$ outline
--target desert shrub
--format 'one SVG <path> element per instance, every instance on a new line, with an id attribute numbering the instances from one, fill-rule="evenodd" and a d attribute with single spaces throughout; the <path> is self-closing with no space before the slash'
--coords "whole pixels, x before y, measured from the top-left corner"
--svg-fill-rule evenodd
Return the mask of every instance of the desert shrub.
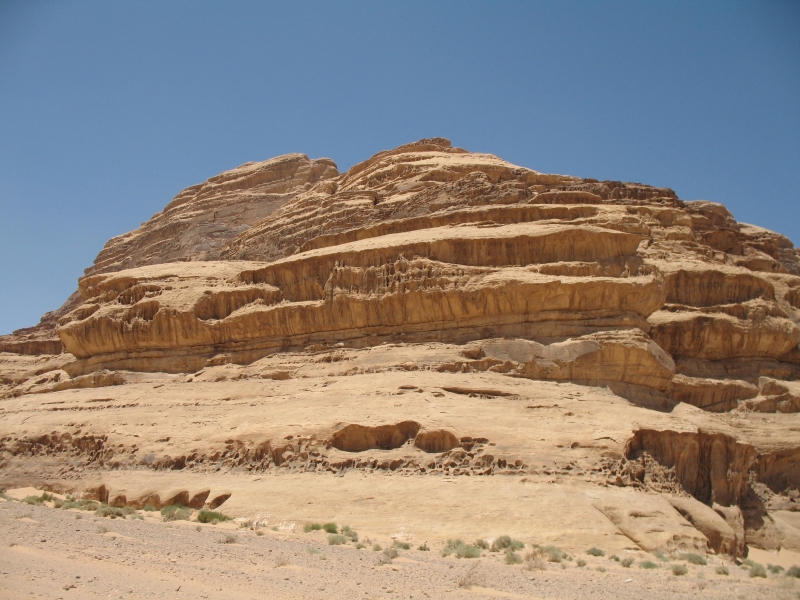
<path id="1" fill-rule="evenodd" d="M 621 565 L 626 568 L 628 568 L 633 564 L 634 560 L 632 557 L 627 557 L 621 560 Z"/>
<path id="2" fill-rule="evenodd" d="M 609 557 L 609 560 L 612 560 L 616 562 L 620 562 L 620 558 L 616 555 L 613 555 Z"/>
<path id="3" fill-rule="evenodd" d="M 460 545 L 464 545 L 464 542 L 460 539 L 448 539 L 446 544 L 442 551 L 441 550 L 441 555 L 446 557 L 453 553 L 454 550 Z"/>
<path id="4" fill-rule="evenodd" d="M 234 534 L 229 533 L 224 536 L 218 540 L 218 543 L 223 544 L 235 544 L 238 540 L 238 536 Z"/>
<path id="5" fill-rule="evenodd" d="M 750 559 L 746 558 L 742 558 L 741 561 L 742 565 L 739 565 L 747 568 L 752 567 L 757 565 L 759 564 Z"/>
<path id="6" fill-rule="evenodd" d="M 189 520 L 191 513 L 191 509 L 181 504 L 174 504 L 161 509 L 162 520 L 166 522 L 181 520 Z"/>
<path id="7" fill-rule="evenodd" d="M 796 578 L 800 578 L 800 567 L 796 566 L 793 566 L 787 570 L 785 574 L 787 576 Z"/>
<path id="8" fill-rule="evenodd" d="M 469 545 L 462 545 L 457 548 L 455 554 L 457 558 L 477 558 L 481 556 L 481 550 L 475 546 Z"/>
<path id="9" fill-rule="evenodd" d="M 698 554 L 694 553 L 682 553 L 678 555 L 678 560 L 684 560 L 692 564 L 704 566 L 707 564 L 706 558 Z"/>
<path id="10" fill-rule="evenodd" d="M 674 564 L 671 568 L 672 574 L 676 576 L 681 576 L 687 574 L 688 570 L 686 566 L 681 564 Z"/>
<path id="11" fill-rule="evenodd" d="M 146 512 L 155 512 L 158 510 L 155 506 L 151 504 L 148 504 L 144 506 L 142 510 Z"/>
<path id="12" fill-rule="evenodd" d="M 349 538 L 354 542 L 358 542 L 359 538 L 357 533 L 353 529 L 348 526 L 343 526 L 341 529 L 341 534 L 342 534 Z"/>
<path id="13" fill-rule="evenodd" d="M 722 565 L 716 567 L 715 572 L 720 575 L 725 575 L 725 576 L 729 575 L 729 570 L 726 566 Z"/>
<path id="14" fill-rule="evenodd" d="M 567 555 L 561 548 L 554 546 L 534 546 L 534 550 L 536 551 L 549 562 L 561 563 L 562 559 L 567 559 Z"/>
<path id="15" fill-rule="evenodd" d="M 128 507 L 121 508 L 117 507 L 113 507 L 106 504 L 100 504 L 97 508 L 95 512 L 96 515 L 101 517 L 118 518 L 116 517 L 124 518 L 127 514 L 131 514 L 135 512 L 132 508 Z"/>
<path id="16" fill-rule="evenodd" d="M 343 545 L 347 543 L 349 539 L 345 536 L 340 534 L 328 534 L 328 545 Z"/>
<path id="17" fill-rule="evenodd" d="M 578 559 L 575 564 L 579 567 L 583 567 L 587 565 L 586 561 L 582 559 Z"/>
<path id="18" fill-rule="evenodd" d="M 649 561 L 644 561 L 639 563 L 640 568 L 647 569 L 654 569 L 658 568 L 658 564 L 648 560 Z"/>
<path id="19" fill-rule="evenodd" d="M 481 551 L 479 547 L 465 544 L 460 538 L 455 540 L 448 540 L 447 543 L 442 551 L 442 556 L 448 556 L 453 553 L 458 558 L 476 558 L 481 555 Z"/>
<path id="20" fill-rule="evenodd" d="M 503 551 L 507 549 L 518 550 L 525 547 L 524 543 L 513 539 L 506 534 L 495 539 L 491 546 L 490 550 L 493 552 Z"/>
<path id="21" fill-rule="evenodd" d="M 772 573 L 777 575 L 784 571 L 785 569 L 781 566 L 777 565 L 767 564 L 767 569 Z"/>
<path id="22" fill-rule="evenodd" d="M 412 547 L 407 543 L 399 541 L 395 541 L 393 544 L 393 547 L 398 548 L 404 550 L 408 550 Z"/>
<path id="23" fill-rule="evenodd" d="M 666 555 L 665 551 L 660 550 L 654 553 L 657 559 L 663 562 L 668 562 L 670 561 L 670 557 Z"/>
<path id="24" fill-rule="evenodd" d="M 307 533 L 313 531 L 322 530 L 323 526 L 319 523 L 306 523 L 304 526 L 304 532 Z"/>
<path id="25" fill-rule="evenodd" d="M 474 586 L 478 586 L 483 583 L 483 579 L 478 575 L 476 571 L 478 564 L 476 563 L 459 579 L 457 583 L 459 588 L 469 589 Z"/>
<path id="26" fill-rule="evenodd" d="M 489 545 L 487 541 L 483 539 L 476 539 L 473 545 L 484 550 L 489 550 Z"/>
<path id="27" fill-rule="evenodd" d="M 96 528 L 96 532 L 101 535 L 106 533 L 110 531 L 109 530 L 106 526 L 102 525 L 100 525 Z"/>
<path id="28" fill-rule="evenodd" d="M 543 570 L 547 568 L 547 563 L 542 559 L 542 554 L 539 547 L 537 546 L 527 553 L 524 558 L 525 562 L 525 569 L 530 571 L 537 570 Z"/>
<path id="29" fill-rule="evenodd" d="M 203 509 L 201 509 L 197 515 L 197 521 L 201 523 L 211 523 L 222 522 L 230 520 L 230 517 L 219 512 Z"/>
<path id="30" fill-rule="evenodd" d="M 384 549 L 382 553 L 384 557 L 390 561 L 398 557 L 400 555 L 399 554 L 396 548 L 392 547 L 387 547 L 389 548 Z"/>
<path id="31" fill-rule="evenodd" d="M 602 566 L 598 566 L 597 568 L 596 566 L 596 571 L 601 572 L 606 572 L 606 568 Z"/>
<path id="32" fill-rule="evenodd" d="M 505 553 L 505 563 L 510 565 L 519 564 L 523 562 L 523 558 L 512 549 L 508 548 Z"/>
<path id="33" fill-rule="evenodd" d="M 587 551 L 587 554 L 594 556 L 599 557 L 605 556 L 605 552 L 599 548 L 593 547 Z"/>
<path id="34" fill-rule="evenodd" d="M 325 523 L 322 527 L 325 532 L 330 534 L 334 534 L 338 533 L 338 528 L 336 524 L 331 522 L 332 523 Z"/>
<path id="35" fill-rule="evenodd" d="M 749 573 L 749 577 L 753 578 L 757 577 L 766 578 L 767 576 L 766 569 L 762 566 L 764 565 L 756 564 L 750 568 Z"/>
<path id="36" fill-rule="evenodd" d="M 359 549 L 364 549 L 366 546 L 362 543 L 356 543 L 355 546 L 355 548 L 361 550 Z"/>
<path id="37" fill-rule="evenodd" d="M 21 501 L 30 505 L 40 505 L 48 501 L 55 501 L 57 498 L 46 492 L 42 492 L 41 496 L 37 496 L 31 495 L 24 498 L 24 499 Z"/>
<path id="38" fill-rule="evenodd" d="M 428 547 L 426 542 L 416 548 L 419 551 L 430 551 L 430 548 Z"/>
<path id="39" fill-rule="evenodd" d="M 382 548 L 381 547 L 378 543 L 375 543 L 372 548 L 373 551 L 381 551 Z"/>

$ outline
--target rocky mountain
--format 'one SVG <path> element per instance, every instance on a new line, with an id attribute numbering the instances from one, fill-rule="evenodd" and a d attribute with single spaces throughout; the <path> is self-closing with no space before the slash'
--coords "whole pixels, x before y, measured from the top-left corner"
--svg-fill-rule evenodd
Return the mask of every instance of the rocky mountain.
<path id="1" fill-rule="evenodd" d="M 56 331 L 63 348 L 25 343 L 23 332 L 2 341 L 1 483 L 44 483 L 58 489 L 81 490 L 118 504 L 166 501 L 171 489 L 209 488 L 241 514 L 258 493 L 283 520 L 314 518 L 310 511 L 278 497 L 301 485 L 310 497 L 322 496 L 333 475 L 345 476 L 350 490 L 325 508 L 376 529 L 403 526 L 420 535 L 445 536 L 456 524 L 478 536 L 507 523 L 504 517 L 467 518 L 487 502 L 482 480 L 500 509 L 518 514 L 515 523 L 564 546 L 592 543 L 633 552 L 687 550 L 741 556 L 751 547 L 800 553 L 800 253 L 785 236 L 737 221 L 721 203 L 680 200 L 671 189 L 537 172 L 433 138 L 380 153 L 340 175 L 331 161 L 294 154 L 245 165 L 186 189 L 141 228 L 110 240 L 79 284 L 80 297 L 58 315 Z M 437 496 L 441 481 L 453 482 L 453 495 L 387 511 L 388 498 Z M 239 472 L 269 476 L 270 493 L 257 483 L 231 477 Z M 441 526 L 442 502 L 471 497 L 448 511 L 451 521 Z M 347 501 L 368 493 L 382 500 L 356 508 Z M 581 514 L 580 523 L 559 513 L 566 505 Z"/>
<path id="2" fill-rule="evenodd" d="M 314 184 L 338 175 L 336 164 L 328 158 L 312 160 L 302 154 L 289 154 L 261 162 L 250 162 L 181 191 L 165 208 L 135 230 L 109 240 L 90 267 L 85 270 L 86 274 L 106 273 L 146 265 L 178 261 L 214 260 L 218 257 L 225 244 Z M 0 336 L 0 351 L 28 354 L 59 353 L 63 347 L 55 331 L 58 319 L 72 311 L 83 302 L 77 291 L 57 310 L 46 314 L 38 326 L 15 331 L 12 335 Z"/>

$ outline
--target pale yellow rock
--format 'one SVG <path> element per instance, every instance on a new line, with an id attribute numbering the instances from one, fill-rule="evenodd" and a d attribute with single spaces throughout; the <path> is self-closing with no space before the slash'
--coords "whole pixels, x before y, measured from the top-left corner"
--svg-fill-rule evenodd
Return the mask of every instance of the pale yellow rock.
<path id="1" fill-rule="evenodd" d="M 365 534 L 413 539 L 484 538 L 505 534 L 583 552 L 594 544 L 611 552 L 695 551 L 744 556 L 749 547 L 793 548 L 799 481 L 800 255 L 787 238 L 737 221 L 722 204 L 683 201 L 666 188 L 541 173 L 434 138 L 382 152 L 340 175 L 331 161 L 295 154 L 239 167 L 187 189 L 139 229 L 109 241 L 71 299 L 37 326 L 0 339 L 0 485 L 48 487 L 123 506 L 180 504 L 220 509 L 236 517 L 265 519 L 283 531 L 296 530 L 306 520 L 347 522 Z"/>

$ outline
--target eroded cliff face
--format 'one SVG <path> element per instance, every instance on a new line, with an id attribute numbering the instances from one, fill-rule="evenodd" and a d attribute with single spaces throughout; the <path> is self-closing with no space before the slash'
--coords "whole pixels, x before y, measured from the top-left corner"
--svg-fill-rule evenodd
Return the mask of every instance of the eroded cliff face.
<path id="1" fill-rule="evenodd" d="M 768 547 L 792 545 L 795 533 L 769 511 L 798 509 L 800 419 L 800 253 L 784 236 L 737 222 L 721 204 L 681 201 L 670 189 L 539 173 L 485 154 L 470 153 L 436 137 L 380 153 L 340 175 L 331 161 L 292 155 L 240 167 L 184 191 L 140 229 L 111 240 L 79 283 L 80 300 L 58 317 L 58 335 L 67 352 L 57 359 L 4 354 L 2 393 L 19 409 L 55 393 L 69 404 L 92 389 L 114 390 L 107 405 L 75 404 L 73 410 L 145 410 L 142 391 L 168 384 L 181 387 L 180 397 L 203 407 L 210 384 L 229 391 L 234 382 L 250 382 L 237 410 L 259 405 L 259 395 L 280 389 L 297 400 L 299 409 L 247 416 L 245 430 L 209 438 L 205 447 L 162 432 L 156 441 L 112 440 L 85 422 L 78 433 L 43 417 L 39 436 L 7 432 L 0 445 L 7 456 L 82 455 L 74 440 L 92 438 L 86 464 L 96 469 L 234 470 L 326 473 L 353 470 L 411 475 L 521 475 L 552 484 L 577 476 L 598 486 L 664 492 L 672 501 L 634 510 L 608 496 L 592 509 L 648 552 L 665 545 L 742 555 L 746 541 Z M 347 394 L 371 393 L 354 405 L 349 398 L 326 402 L 307 390 L 305 379 L 323 388 L 342 379 L 353 383 Z M 638 525 L 638 513 L 651 515 L 668 532 L 659 537 Z M 413 373 L 416 380 L 379 392 L 374 381 L 394 381 L 397 373 Z M 406 411 L 388 407 L 395 394 L 422 399 Z M 506 426 L 493 422 L 499 410 L 515 416 Z M 428 408 L 443 405 L 436 419 Z"/>
<path id="2" fill-rule="evenodd" d="M 96 258 L 93 265 L 85 270 L 87 275 L 114 272 L 139 266 L 180 261 L 215 260 L 227 243 L 313 185 L 339 175 L 335 163 L 329 159 L 309 159 L 305 154 L 288 154 L 265 161 L 247 163 L 183 190 L 161 211 L 132 231 L 109 240 Z M 57 310 L 46 314 L 36 327 L 19 330 L 8 336 L 0 336 L 0 351 L 34 355 L 43 353 L 58 354 L 64 349 L 55 331 L 58 320 L 78 307 L 83 299 L 76 292 Z"/>

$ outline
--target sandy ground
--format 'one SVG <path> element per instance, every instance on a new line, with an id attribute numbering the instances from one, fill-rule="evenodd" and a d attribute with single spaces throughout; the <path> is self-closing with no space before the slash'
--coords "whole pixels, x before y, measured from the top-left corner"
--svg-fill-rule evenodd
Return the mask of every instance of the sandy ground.
<path id="1" fill-rule="evenodd" d="M 400 557 L 382 565 L 383 553 L 367 547 L 359 550 L 352 545 L 328 546 L 325 532 L 310 533 L 244 529 L 231 522 L 208 526 L 186 521 L 163 523 L 157 513 L 140 513 L 145 520 L 100 518 L 93 513 L 34 506 L 15 501 L 0 501 L 2 557 L 0 564 L 0 598 L 106 598 L 310 599 L 353 598 L 617 598 L 800 598 L 800 582 L 783 576 L 750 579 L 745 569 L 712 557 L 707 566 L 688 565 L 688 574 L 677 577 L 669 571 L 670 562 L 650 571 L 639 568 L 638 562 L 628 569 L 607 557 L 577 556 L 560 563 L 545 563 L 532 570 L 523 565 L 506 565 L 499 553 L 485 553 L 480 559 L 441 558 L 438 546 L 431 544 L 431 551 L 399 550 Z M 717 575 L 715 568 L 726 563 L 731 575 Z M 235 535 L 235 543 L 221 543 L 227 535 Z M 386 547 L 389 539 L 368 540 Z M 576 566 L 579 557 L 587 562 L 583 567 Z"/>

